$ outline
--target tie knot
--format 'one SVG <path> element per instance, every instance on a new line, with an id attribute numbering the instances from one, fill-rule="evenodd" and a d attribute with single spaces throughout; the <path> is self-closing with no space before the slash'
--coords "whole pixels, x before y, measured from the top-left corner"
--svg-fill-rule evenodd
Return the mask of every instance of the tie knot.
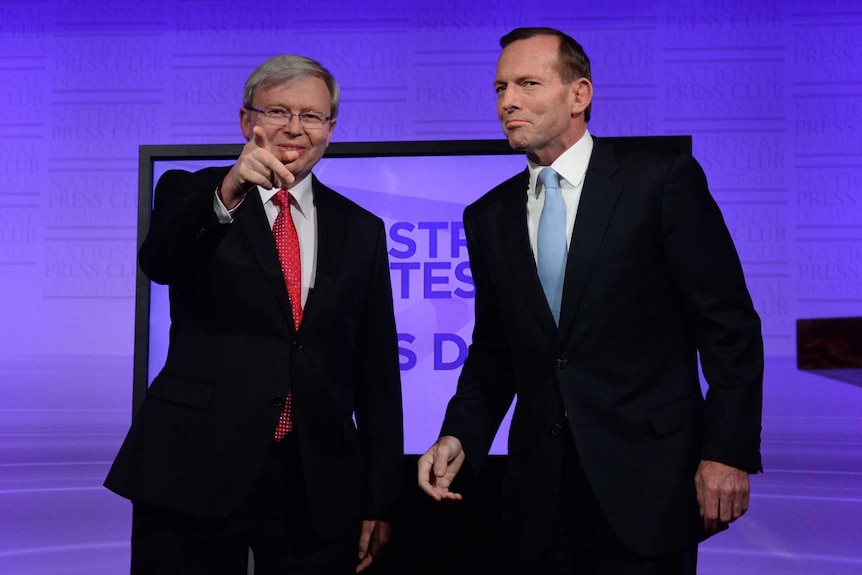
<path id="1" fill-rule="evenodd" d="M 538 176 L 545 189 L 559 189 L 560 186 L 559 181 L 559 175 L 556 171 L 549 167 L 545 167 L 539 172 Z"/>
<path id="2" fill-rule="evenodd" d="M 273 201 L 280 209 L 284 209 L 289 206 L 290 202 L 291 195 L 284 189 L 280 189 L 273 197 Z"/>

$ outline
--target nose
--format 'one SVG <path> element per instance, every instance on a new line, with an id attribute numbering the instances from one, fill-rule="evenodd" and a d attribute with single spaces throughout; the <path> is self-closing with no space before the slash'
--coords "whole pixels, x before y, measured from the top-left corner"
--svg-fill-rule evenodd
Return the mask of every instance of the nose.
<path id="1" fill-rule="evenodd" d="M 498 106 L 501 111 L 509 111 L 513 109 L 517 109 L 518 105 L 517 104 L 518 100 L 515 88 L 512 86 L 507 86 L 506 89 L 501 91 L 498 98 Z"/>
<path id="2" fill-rule="evenodd" d="M 301 123 L 298 115 L 292 115 L 290 119 L 287 123 L 282 126 L 282 130 L 287 133 L 292 134 L 300 134 L 304 132 L 304 129 Z"/>

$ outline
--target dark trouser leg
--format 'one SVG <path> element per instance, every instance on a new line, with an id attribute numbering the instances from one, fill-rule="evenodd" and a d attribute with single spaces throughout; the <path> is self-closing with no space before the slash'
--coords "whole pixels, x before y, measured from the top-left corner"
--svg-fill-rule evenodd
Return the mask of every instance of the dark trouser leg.
<path id="1" fill-rule="evenodd" d="M 357 554 L 360 524 L 357 519 L 356 529 L 337 539 L 322 538 L 317 534 L 308 504 L 304 480 L 301 471 L 301 461 L 295 437 L 289 435 L 273 449 L 273 456 L 267 459 L 258 487 L 249 499 L 247 507 L 256 519 L 250 542 L 254 555 L 255 575 L 307 575 L 354 574 L 357 563 Z"/>
<path id="2" fill-rule="evenodd" d="M 321 538 L 316 531 L 308 506 L 297 442 L 293 435 L 288 435 L 283 441 L 272 446 L 255 484 L 243 505 L 227 518 L 217 520 L 196 518 L 142 503 L 135 503 L 133 514 L 131 575 L 246 575 L 248 567 L 248 548 L 254 551 L 254 575 L 349 575 L 355 572 L 360 524 L 358 517 L 355 530 L 335 540 Z"/>
<path id="3" fill-rule="evenodd" d="M 201 519 L 165 510 L 158 507 L 138 502 L 133 507 L 131 575 L 245 575 L 247 570 L 248 547 L 241 540 L 238 533 L 233 531 L 229 521 Z"/>
<path id="4" fill-rule="evenodd" d="M 617 536 L 606 520 L 588 482 L 573 441 L 568 437 L 559 504 L 553 522 L 549 543 L 540 566 L 534 575 L 692 575 L 696 574 L 697 544 L 677 553 L 660 556 L 641 556 L 630 550 Z"/>

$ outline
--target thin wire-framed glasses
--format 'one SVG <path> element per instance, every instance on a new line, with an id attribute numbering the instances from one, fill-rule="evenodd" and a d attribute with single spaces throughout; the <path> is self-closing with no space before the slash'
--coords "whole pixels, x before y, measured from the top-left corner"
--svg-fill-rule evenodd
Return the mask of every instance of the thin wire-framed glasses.
<path id="1" fill-rule="evenodd" d="M 285 126 L 291 123 L 294 117 L 297 117 L 303 127 L 312 129 L 321 128 L 331 120 L 331 116 L 318 112 L 307 111 L 299 113 L 295 113 L 289 110 L 278 107 L 269 107 L 264 109 L 260 109 L 252 107 L 245 108 L 261 115 L 261 123 L 276 126 Z"/>

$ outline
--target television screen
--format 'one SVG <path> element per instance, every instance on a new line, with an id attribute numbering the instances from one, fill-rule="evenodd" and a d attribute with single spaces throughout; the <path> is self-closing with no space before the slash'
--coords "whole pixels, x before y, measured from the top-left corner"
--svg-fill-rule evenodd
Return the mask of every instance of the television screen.
<path id="1" fill-rule="evenodd" d="M 464 207 L 491 188 L 527 167 L 523 154 L 513 152 L 505 140 L 471 140 L 465 141 L 419 142 L 332 143 L 315 170 L 318 179 L 381 217 L 385 222 L 398 335 L 403 392 L 406 454 L 420 454 L 436 439 L 449 397 L 453 394 L 472 334 L 474 293 L 461 217 Z M 170 319 L 167 287 L 151 283 L 139 270 L 136 301 L 136 325 L 134 391 L 135 412 L 143 399 L 147 387 L 163 365 L 167 350 Z M 148 229 L 154 185 L 165 171 L 172 169 L 196 170 L 215 165 L 230 165 L 241 152 L 241 145 L 141 146 L 140 159 L 139 245 Z M 644 141 L 691 151 L 691 138 L 670 136 L 657 138 L 624 138 L 635 146 Z M 491 454 L 505 454 L 510 412 L 497 435 Z"/>

